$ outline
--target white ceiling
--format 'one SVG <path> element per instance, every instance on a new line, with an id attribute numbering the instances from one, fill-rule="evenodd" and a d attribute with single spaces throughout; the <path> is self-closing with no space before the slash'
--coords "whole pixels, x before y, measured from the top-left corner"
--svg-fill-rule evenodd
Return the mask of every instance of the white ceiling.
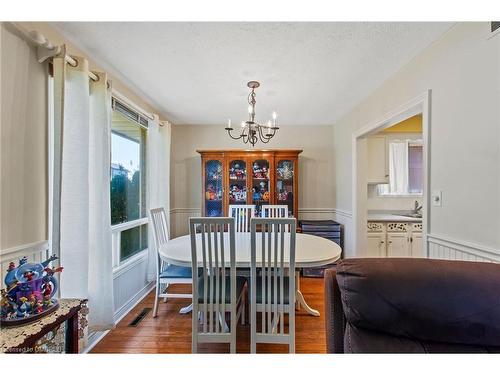
<path id="1" fill-rule="evenodd" d="M 257 90 L 256 120 L 265 122 L 273 110 L 278 111 L 280 125 L 332 125 L 399 69 L 451 27 L 452 23 L 303 23 L 134 23 L 130 22 L 76 23 L 63 22 L 54 24 L 61 33 L 106 69 L 143 95 L 171 121 L 176 124 L 224 124 L 230 117 L 235 125 L 247 117 L 247 80 L 259 80 L 262 86 Z"/>

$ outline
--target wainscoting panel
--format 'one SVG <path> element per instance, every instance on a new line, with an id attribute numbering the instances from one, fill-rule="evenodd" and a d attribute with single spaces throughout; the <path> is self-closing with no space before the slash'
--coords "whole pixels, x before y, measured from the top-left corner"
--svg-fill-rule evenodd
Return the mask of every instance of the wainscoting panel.
<path id="1" fill-rule="evenodd" d="M 11 261 L 17 266 L 20 259 L 25 256 L 27 257 L 29 263 L 39 263 L 47 259 L 50 255 L 48 241 L 39 241 L 41 242 L 32 243 L 15 247 L 15 248 L 6 249 L 0 251 L 0 280 L 3 282 L 8 266 Z"/>
<path id="2" fill-rule="evenodd" d="M 170 224 L 171 238 L 178 237 L 189 233 L 189 218 L 199 216 L 201 215 L 201 210 L 198 208 L 175 208 L 170 210 Z M 328 220 L 326 219 L 335 220 L 335 214 L 336 210 L 332 208 L 299 208 L 299 220 Z"/>
<path id="3" fill-rule="evenodd" d="M 170 238 L 174 238 L 185 235 L 189 234 L 189 217 L 197 217 L 201 216 L 201 210 L 198 208 L 175 208 L 170 210 Z"/>
<path id="4" fill-rule="evenodd" d="M 115 272 L 113 280 L 114 304 L 115 308 L 114 319 L 115 323 L 119 317 L 132 306 L 136 304 L 143 296 L 143 294 L 150 284 L 147 280 L 147 276 L 148 256 L 138 258 L 132 267 L 128 267 L 124 272 Z"/>
<path id="5" fill-rule="evenodd" d="M 485 262 L 500 262 L 500 250 L 497 250 L 448 238 L 440 235 L 428 234 L 427 239 L 428 244 L 429 258 L 470 261 Z"/>

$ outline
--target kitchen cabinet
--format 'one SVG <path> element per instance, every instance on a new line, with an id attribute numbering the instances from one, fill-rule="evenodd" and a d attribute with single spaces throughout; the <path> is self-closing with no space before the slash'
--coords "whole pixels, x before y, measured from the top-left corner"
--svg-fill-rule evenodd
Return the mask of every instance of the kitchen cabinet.
<path id="1" fill-rule="evenodd" d="M 372 136 L 367 138 L 367 180 L 368 184 L 381 184 L 389 182 L 388 157 L 386 136 Z"/>
<path id="2" fill-rule="evenodd" d="M 424 255 L 423 251 L 422 230 L 422 224 L 420 223 L 416 223 L 412 224 L 412 233 L 410 238 L 411 256 L 414 257 L 423 257 Z"/>
<path id="3" fill-rule="evenodd" d="M 368 256 L 383 257 L 422 257 L 422 223 L 390 222 L 368 222 L 367 229 Z"/>
<path id="4" fill-rule="evenodd" d="M 385 226 L 380 223 L 368 223 L 369 227 L 367 235 L 368 256 L 386 257 L 386 239 Z"/>

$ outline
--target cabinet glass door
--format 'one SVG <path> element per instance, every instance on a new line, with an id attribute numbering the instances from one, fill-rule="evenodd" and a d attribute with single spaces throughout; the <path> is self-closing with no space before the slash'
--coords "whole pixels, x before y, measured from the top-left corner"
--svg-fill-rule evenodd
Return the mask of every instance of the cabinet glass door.
<path id="1" fill-rule="evenodd" d="M 269 170 L 270 164 L 268 160 L 260 159 L 258 160 L 254 160 L 252 166 L 252 202 L 255 206 L 255 214 L 257 217 L 261 217 L 262 205 L 269 204 L 270 198 L 270 177 Z"/>
<path id="2" fill-rule="evenodd" d="M 287 205 L 288 207 L 289 216 L 293 216 L 294 210 L 294 162 L 291 160 L 279 160 L 277 164 L 276 183 L 277 198 L 276 200 L 278 205 Z"/>
<path id="3" fill-rule="evenodd" d="M 243 160 L 232 160 L 229 164 L 229 193 L 228 191 L 229 203 L 230 205 L 241 204 L 247 204 L 247 171 L 246 162 Z"/>
<path id="4" fill-rule="evenodd" d="M 204 183 L 205 195 L 205 216 L 212 217 L 223 216 L 223 189 L 222 162 L 219 160 L 208 160 L 205 164 L 205 179 Z"/>

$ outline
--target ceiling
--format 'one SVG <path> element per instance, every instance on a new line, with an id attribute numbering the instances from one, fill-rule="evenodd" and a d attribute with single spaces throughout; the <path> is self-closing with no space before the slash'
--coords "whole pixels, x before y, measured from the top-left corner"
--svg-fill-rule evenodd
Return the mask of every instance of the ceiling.
<path id="1" fill-rule="evenodd" d="M 259 80 L 262 86 L 257 89 L 256 121 L 264 122 L 269 119 L 273 110 L 278 111 L 278 125 L 332 125 L 398 70 L 451 27 L 452 23 L 401 22 L 367 23 L 353 22 L 311 23 L 265 23 L 103 22 L 53 23 L 64 36 L 90 56 L 100 65 L 144 97 L 174 124 L 224 125 L 230 117 L 235 125 L 247 118 L 247 80 Z"/>

